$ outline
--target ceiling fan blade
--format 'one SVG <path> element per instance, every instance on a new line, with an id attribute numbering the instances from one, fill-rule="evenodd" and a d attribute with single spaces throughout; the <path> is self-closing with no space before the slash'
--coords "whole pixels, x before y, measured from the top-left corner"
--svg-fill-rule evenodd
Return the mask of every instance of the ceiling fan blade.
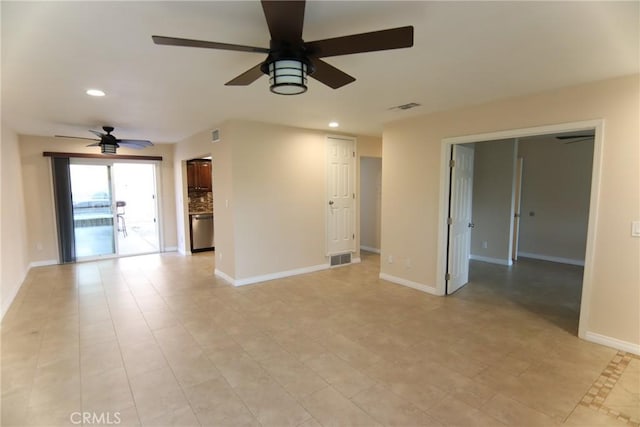
<path id="1" fill-rule="evenodd" d="M 249 46 L 224 43 L 207 41 L 187 39 L 153 35 L 152 38 L 155 44 L 164 45 L 190 47 L 204 48 L 237 51 L 260 53 L 269 53 L 269 49 L 266 48 Z"/>
<path id="2" fill-rule="evenodd" d="M 296 43 L 302 39 L 302 32 L 304 20 L 305 4 L 305 0 L 285 1 L 280 1 L 262 0 L 262 5 L 266 20 L 268 25 L 272 40 L 283 41 L 288 41 L 292 43 Z"/>
<path id="3" fill-rule="evenodd" d="M 248 85 L 252 83 L 256 80 L 263 75 L 261 68 L 262 63 L 260 63 L 231 80 L 224 85 L 231 86 L 244 86 Z"/>
<path id="4" fill-rule="evenodd" d="M 556 136 L 556 139 L 562 140 L 571 139 L 588 138 L 592 138 L 595 136 L 591 134 L 584 134 L 582 135 L 568 135 Z"/>
<path id="5" fill-rule="evenodd" d="M 106 137 L 106 134 L 98 131 L 92 130 L 90 130 L 88 131 L 99 137 L 100 138 L 104 137 L 105 135 Z"/>
<path id="6" fill-rule="evenodd" d="M 406 26 L 397 28 L 377 31 L 321 40 L 305 43 L 305 47 L 308 53 L 315 57 L 326 57 L 366 52 L 405 48 L 413 46 L 413 38 L 414 30 L 413 26 Z"/>
<path id="7" fill-rule="evenodd" d="M 91 144 L 87 145 L 87 147 L 94 147 L 99 146 L 103 143 L 99 142 L 98 142 Z"/>
<path id="8" fill-rule="evenodd" d="M 141 149 L 155 145 L 151 142 L 146 140 L 130 140 L 125 139 L 121 140 L 118 140 L 117 143 L 118 145 L 136 149 Z"/>
<path id="9" fill-rule="evenodd" d="M 587 137 L 577 139 L 569 140 L 563 143 L 566 144 L 570 144 L 587 141 L 591 141 L 593 138 L 589 136 Z"/>
<path id="10" fill-rule="evenodd" d="M 55 137 L 62 138 L 79 139 L 95 141 L 100 141 L 94 138 L 80 137 L 71 136 L 59 135 L 55 135 Z"/>
<path id="11" fill-rule="evenodd" d="M 312 58 L 312 61 L 315 67 L 315 71 L 309 76 L 334 89 L 336 89 L 348 84 L 356 80 L 355 78 L 351 76 L 331 65 L 317 58 Z"/>

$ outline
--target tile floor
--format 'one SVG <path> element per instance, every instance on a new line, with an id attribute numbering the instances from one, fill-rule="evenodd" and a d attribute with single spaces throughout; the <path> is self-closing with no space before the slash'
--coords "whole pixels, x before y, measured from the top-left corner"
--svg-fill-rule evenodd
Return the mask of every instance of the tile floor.
<path id="1" fill-rule="evenodd" d="M 473 426 L 634 425 L 633 412 L 625 419 L 600 408 L 631 412 L 638 409 L 638 358 L 575 338 L 577 300 L 553 306 L 540 296 L 579 295 L 580 272 L 573 267 L 561 268 L 548 263 L 522 262 L 516 270 L 473 262 L 472 283 L 452 297 L 435 297 L 378 279 L 379 257 L 365 253 L 360 264 L 238 288 L 214 278 L 211 252 L 185 257 L 173 253 L 32 269 L 2 325 L 2 425 L 117 425 L 306 426 Z M 630 359 L 617 380 L 597 409 L 582 402 L 617 356 Z M 528 287 L 517 286 L 519 274 Z M 544 280 L 560 284 L 545 287 Z"/>

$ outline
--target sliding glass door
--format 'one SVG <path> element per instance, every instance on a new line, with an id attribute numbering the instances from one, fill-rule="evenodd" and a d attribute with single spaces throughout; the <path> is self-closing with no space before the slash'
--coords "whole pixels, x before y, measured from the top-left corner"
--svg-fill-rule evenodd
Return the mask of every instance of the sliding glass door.
<path id="1" fill-rule="evenodd" d="M 72 159 L 69 166 L 71 186 L 75 250 L 76 259 L 92 259 L 111 256 L 140 254 L 158 252 L 160 248 L 157 215 L 156 182 L 156 165 L 151 163 L 137 163 L 106 161 L 90 161 L 79 159 Z"/>

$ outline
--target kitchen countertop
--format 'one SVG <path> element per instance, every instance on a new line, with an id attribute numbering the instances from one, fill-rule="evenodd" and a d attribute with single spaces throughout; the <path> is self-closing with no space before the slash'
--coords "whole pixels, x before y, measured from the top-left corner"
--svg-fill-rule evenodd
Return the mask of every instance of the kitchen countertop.
<path id="1" fill-rule="evenodd" d="M 190 210 L 189 215 L 198 215 L 209 214 L 213 215 L 213 212 L 211 211 L 191 211 Z"/>

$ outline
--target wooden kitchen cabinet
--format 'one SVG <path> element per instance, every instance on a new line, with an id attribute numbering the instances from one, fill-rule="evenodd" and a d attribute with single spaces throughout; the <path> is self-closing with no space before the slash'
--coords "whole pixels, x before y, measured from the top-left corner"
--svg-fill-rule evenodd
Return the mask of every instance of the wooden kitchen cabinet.
<path id="1" fill-rule="evenodd" d="M 204 191 L 208 192 L 212 191 L 212 174 L 211 161 L 204 159 L 202 160 L 191 160 L 187 162 L 187 169 L 188 189 L 193 190 Z"/>
<path id="2" fill-rule="evenodd" d="M 209 192 L 212 191 L 212 178 L 211 161 L 206 161 L 204 162 L 199 162 L 199 167 L 196 168 L 196 172 L 198 176 L 197 181 L 199 185 L 201 190 Z"/>
<path id="3" fill-rule="evenodd" d="M 188 189 L 194 189 L 194 188 L 196 181 L 196 166 L 194 162 L 188 160 L 187 165 L 187 173 Z"/>

